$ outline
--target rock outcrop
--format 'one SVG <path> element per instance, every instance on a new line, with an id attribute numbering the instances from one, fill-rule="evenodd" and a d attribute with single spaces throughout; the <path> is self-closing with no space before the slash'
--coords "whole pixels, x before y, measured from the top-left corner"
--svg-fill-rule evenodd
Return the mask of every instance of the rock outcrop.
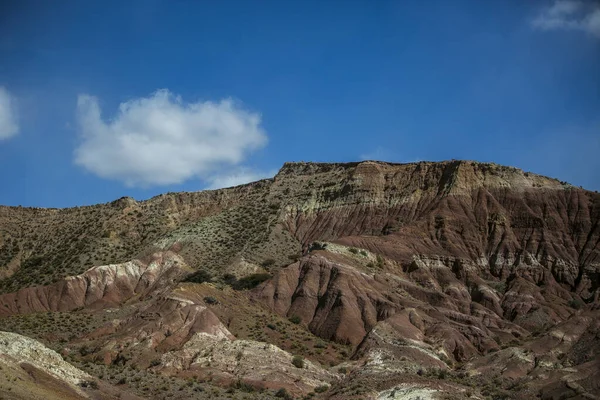
<path id="1" fill-rule="evenodd" d="M 93 267 L 81 275 L 66 278 L 52 285 L 34 287 L 22 289 L 14 293 L 0 295 L 0 316 L 50 311 L 68 311 L 80 308 L 104 308 L 117 306 L 136 296 L 141 297 L 150 293 L 157 294 L 191 272 L 180 257 L 173 253 L 155 253 L 147 263 L 135 260 L 120 264 Z"/>
<path id="2" fill-rule="evenodd" d="M 430 277 L 430 288 L 422 282 L 423 273 L 386 272 L 378 271 L 366 273 L 351 265 L 352 259 L 343 263 L 339 254 L 318 251 L 279 271 L 274 278 L 255 289 L 254 296 L 275 312 L 288 317 L 297 317 L 312 332 L 321 337 L 358 346 L 357 356 L 365 355 L 372 347 L 380 350 L 385 347 L 400 357 L 417 360 L 424 365 L 446 366 L 440 359 L 463 361 L 482 353 L 497 349 L 500 344 L 528 335 L 527 331 L 503 318 L 498 294 L 482 282 L 473 290 L 454 277 L 451 271 L 442 264 L 432 267 L 426 275 Z M 425 343 L 426 339 L 437 344 L 437 350 Z M 489 292 L 488 298 L 480 292 Z"/>
<path id="3" fill-rule="evenodd" d="M 300 394 L 309 392 L 317 387 L 330 384 L 338 380 L 339 376 L 307 360 L 301 360 L 294 364 L 294 356 L 272 345 L 254 341 L 242 340 L 232 340 L 226 337 L 204 333 L 197 333 L 185 344 L 181 350 L 167 353 L 162 356 L 160 370 L 165 373 L 172 374 L 194 375 L 202 378 L 211 375 L 213 379 L 229 384 L 241 381 L 252 386 L 263 389 L 278 389 L 283 388 L 292 393 Z"/>
<path id="4" fill-rule="evenodd" d="M 148 357 L 181 348 L 186 343 L 196 334 L 202 333 L 221 338 L 233 339 L 234 337 L 221 322 L 205 305 L 195 304 L 188 300 L 171 296 L 155 298 L 145 306 L 136 310 L 129 316 L 120 320 L 114 320 L 92 332 L 84 337 L 84 342 L 95 341 L 94 357 L 106 364 L 110 364 L 121 358 L 125 357 L 143 365 L 150 361 Z"/>
<path id="5" fill-rule="evenodd" d="M 31 365 L 36 368 L 45 371 L 58 379 L 67 383 L 75 388 L 83 381 L 91 379 L 90 375 L 76 368 L 63 360 L 59 354 L 34 340 L 20 335 L 8 332 L 0 332 L 0 356 L 5 360 L 11 360 L 18 364 L 23 363 Z"/>

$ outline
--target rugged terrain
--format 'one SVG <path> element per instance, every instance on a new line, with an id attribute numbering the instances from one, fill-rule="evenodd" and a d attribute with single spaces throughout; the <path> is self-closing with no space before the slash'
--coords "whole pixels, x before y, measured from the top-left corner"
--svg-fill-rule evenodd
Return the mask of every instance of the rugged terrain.
<path id="1" fill-rule="evenodd" d="M 0 384 L 1 398 L 35 398 L 18 379 L 34 380 L 42 397 L 93 398 L 249 398 L 398 399 L 487 398 L 600 399 L 600 195 L 553 179 L 494 164 L 460 161 L 401 164 L 367 161 L 347 164 L 286 163 L 274 178 L 227 189 L 189 193 L 170 193 L 140 202 L 125 197 L 108 204 L 68 209 L 36 209 L 0 206 L 0 331 L 20 333 L 18 341 L 37 340 L 53 358 L 53 365 L 64 364 L 86 377 L 76 380 L 54 375 L 48 365 L 29 366 L 28 356 L 0 347 L 0 356 L 11 372 Z M 15 341 L 11 333 L 1 333 L 0 340 Z"/>

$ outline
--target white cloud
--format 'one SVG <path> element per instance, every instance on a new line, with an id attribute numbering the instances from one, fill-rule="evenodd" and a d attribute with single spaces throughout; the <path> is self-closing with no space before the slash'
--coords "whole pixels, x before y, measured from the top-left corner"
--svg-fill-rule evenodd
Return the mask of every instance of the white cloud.
<path id="1" fill-rule="evenodd" d="M 0 86 L 0 140 L 7 139 L 17 134 L 19 130 L 15 98 L 3 87 Z"/>
<path id="2" fill-rule="evenodd" d="M 222 174 L 222 170 L 239 166 L 250 151 L 263 147 L 267 142 L 267 137 L 261 126 L 261 115 L 244 109 L 230 99 L 214 102 L 208 101 L 187 104 L 165 89 L 159 90 L 149 97 L 136 99 L 120 104 L 118 114 L 106 123 L 102 118 L 97 98 L 87 95 L 80 95 L 77 104 L 77 113 L 82 141 L 75 151 L 75 163 L 103 178 L 121 181 L 130 186 L 143 186 L 177 184 L 193 177 L 210 180 L 211 176 Z"/>
<path id="3" fill-rule="evenodd" d="M 600 5 L 582 1 L 574 0 L 557 0 L 551 5 L 542 9 L 538 16 L 532 22 L 532 26 L 537 29 L 544 30 L 576 30 L 586 32 L 589 34 L 600 38 Z"/>
<path id="4" fill-rule="evenodd" d="M 241 168 L 225 174 L 215 176 L 209 179 L 210 183 L 208 189 L 217 189 L 236 186 L 272 177 L 277 173 L 277 170 L 266 171 L 257 171 L 245 168 Z"/>

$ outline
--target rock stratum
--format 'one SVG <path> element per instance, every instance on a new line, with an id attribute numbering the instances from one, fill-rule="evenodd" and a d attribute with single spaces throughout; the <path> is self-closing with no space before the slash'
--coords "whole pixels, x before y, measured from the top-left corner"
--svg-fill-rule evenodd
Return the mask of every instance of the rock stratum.
<path id="1" fill-rule="evenodd" d="M 369 161 L 346 164 L 286 163 L 274 178 L 227 189 L 189 193 L 170 193 L 140 202 L 127 198 L 101 205 L 68 209 L 36 209 L 0 206 L 0 329 L 35 338 L 61 354 L 88 377 L 83 386 L 56 376 L 47 364 L 34 366 L 49 388 L 68 388 L 69 396 L 155 398 L 482 399 L 600 399 L 600 194 L 511 167 L 467 161 L 429 162 L 402 164 Z M 0 346 L 0 357 L 10 358 L 14 372 L 29 360 Z M 0 393 L 7 398 L 22 384 L 1 385 Z"/>

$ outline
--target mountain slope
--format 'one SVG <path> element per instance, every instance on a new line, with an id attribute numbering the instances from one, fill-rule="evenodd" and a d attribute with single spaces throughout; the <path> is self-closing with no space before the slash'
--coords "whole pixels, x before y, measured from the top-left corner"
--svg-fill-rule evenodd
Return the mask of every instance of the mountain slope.
<path id="1" fill-rule="evenodd" d="M 109 204 L 62 210 L 0 207 L 0 312 L 1 321 L 14 330 L 49 342 L 60 338 L 59 347 L 80 362 L 120 369 L 147 370 L 162 377 L 203 379 L 215 388 L 228 386 L 230 391 L 263 390 L 261 396 L 288 395 L 303 396 L 313 390 L 325 398 L 382 398 L 439 397 L 449 392 L 458 397 L 594 396 L 598 391 L 594 381 L 598 342 L 594 322 L 600 311 L 600 195 L 556 180 L 509 167 L 466 161 L 426 162 L 398 164 L 369 161 L 343 164 L 286 163 L 274 178 L 223 190 L 162 195 L 141 203 L 127 197 Z M 83 321 L 67 334 L 46 325 L 42 331 L 31 328 L 40 311 Z M 280 360 L 264 369 L 252 369 L 252 365 L 267 356 Z M 559 331 L 569 335 L 570 347 L 552 343 Z M 304 358 L 303 367 L 290 366 L 291 354 Z M 128 383 L 139 396 L 148 395 L 139 385 Z"/>

